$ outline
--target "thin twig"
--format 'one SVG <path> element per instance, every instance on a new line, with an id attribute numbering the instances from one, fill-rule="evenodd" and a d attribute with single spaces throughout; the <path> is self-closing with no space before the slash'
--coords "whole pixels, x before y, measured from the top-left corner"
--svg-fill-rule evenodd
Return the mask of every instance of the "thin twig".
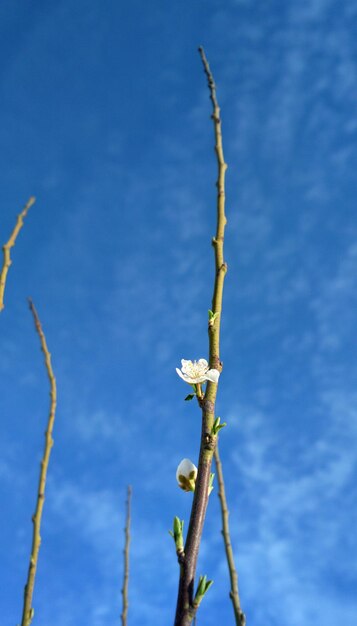
<path id="1" fill-rule="evenodd" d="M 30 626 L 35 611 L 32 607 L 32 602 L 39 551 L 41 542 L 40 529 L 45 496 L 45 492 L 47 473 L 53 441 L 52 435 L 55 417 L 57 397 L 56 382 L 51 363 L 51 355 L 48 349 L 45 336 L 36 310 L 31 299 L 28 299 L 29 307 L 33 316 L 36 330 L 40 339 L 41 348 L 44 355 L 44 359 L 50 386 L 50 407 L 47 428 L 45 435 L 45 441 L 44 452 L 40 467 L 40 472 L 37 499 L 35 512 L 32 518 L 33 526 L 32 548 L 30 557 L 27 582 L 24 591 L 24 602 L 21 626 Z"/>
<path id="2" fill-rule="evenodd" d="M 245 626 L 246 622 L 245 616 L 241 608 L 238 585 L 238 576 L 234 560 L 234 556 L 231 542 L 229 526 L 229 512 L 226 498 L 222 465 L 217 444 L 214 454 L 217 473 L 217 477 L 219 489 L 218 494 L 221 506 L 222 526 L 222 533 L 224 541 L 226 555 L 230 578 L 231 589 L 229 594 L 233 605 L 236 626 Z"/>
<path id="3" fill-rule="evenodd" d="M 125 532 L 125 547 L 123 551 L 124 555 L 124 577 L 122 590 L 123 604 L 123 608 L 121 616 L 122 626 L 127 626 L 128 602 L 128 593 L 129 571 L 129 556 L 130 534 L 131 512 L 131 503 L 132 489 L 129 485 L 127 489 L 126 512 L 126 524 L 124 532 Z"/>
<path id="4" fill-rule="evenodd" d="M 180 577 L 175 622 L 175 626 L 189 626 L 196 614 L 197 606 L 194 601 L 194 584 L 198 555 L 208 501 L 208 492 L 211 467 L 217 436 L 212 434 L 212 428 L 215 417 L 215 404 L 217 392 L 217 384 L 208 381 L 205 396 L 201 403 L 202 409 L 202 421 L 201 442 L 198 466 L 198 471 L 190 519 L 184 552 L 185 556 L 180 562 Z M 222 308 L 223 285 L 227 269 L 223 254 L 224 233 L 227 220 L 225 214 L 225 192 L 224 183 L 227 166 L 224 160 L 221 127 L 220 111 L 217 101 L 215 84 L 203 48 L 199 47 L 199 51 L 207 78 L 213 109 L 212 119 L 214 123 L 215 139 L 215 147 L 218 169 L 217 192 L 217 224 L 216 235 L 212 241 L 215 257 L 215 276 L 212 306 L 212 311 L 217 314 L 214 323 L 209 325 L 208 329 L 209 337 L 209 360 L 210 368 L 221 370 L 222 366 L 220 359 L 220 323 Z"/>
<path id="5" fill-rule="evenodd" d="M 9 268 L 12 262 L 10 256 L 10 249 L 15 245 L 16 239 L 23 225 L 23 221 L 26 216 L 28 211 L 35 201 L 35 197 L 30 197 L 22 212 L 18 215 L 16 224 L 8 242 L 3 245 L 3 265 L 0 274 L 0 311 L 4 310 L 4 294 L 6 283 L 7 276 Z"/>

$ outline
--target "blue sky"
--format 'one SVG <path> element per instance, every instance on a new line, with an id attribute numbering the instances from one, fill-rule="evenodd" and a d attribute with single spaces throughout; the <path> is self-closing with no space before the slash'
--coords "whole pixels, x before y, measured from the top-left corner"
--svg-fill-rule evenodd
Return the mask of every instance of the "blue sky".
<path id="1" fill-rule="evenodd" d="M 227 176 L 226 282 L 222 328 L 223 373 L 220 382 L 217 412 L 228 424 L 220 439 L 242 603 L 250 626 L 356 625 L 356 525 L 357 369 L 355 360 L 357 229 L 356 217 L 357 49 L 355 34 L 356 2 L 335 0 L 164 2 L 39 1 L 34 3 L 3 0 L 0 9 L 0 160 L 0 242 L 6 242 L 21 208 L 31 194 L 37 197 L 13 251 L 1 322 L 0 377 L 0 494 L 2 505 L 0 544 L 0 600 L 3 626 L 19 623 L 31 538 L 31 522 L 48 408 L 48 381 L 25 297 L 31 295 L 39 312 L 52 354 L 59 397 L 42 530 L 42 542 L 34 601 L 36 626 L 103 626 L 120 623 L 125 489 L 129 482 L 133 485 L 132 536 L 129 623 L 133 626 L 169 625 L 173 621 L 178 575 L 173 543 L 168 534 L 174 514 L 188 521 L 191 496 L 177 489 L 174 472 L 183 456 L 197 460 L 200 418 L 196 405 L 182 402 L 188 390 L 174 372 L 181 359 L 207 357 L 206 319 L 212 292 L 213 258 L 210 242 L 215 226 L 215 165 L 209 96 L 196 47 L 204 45 L 216 80 L 222 113 Z M 233 624 L 216 489 L 211 496 L 198 570 L 216 581 L 199 609 L 198 625 Z"/>

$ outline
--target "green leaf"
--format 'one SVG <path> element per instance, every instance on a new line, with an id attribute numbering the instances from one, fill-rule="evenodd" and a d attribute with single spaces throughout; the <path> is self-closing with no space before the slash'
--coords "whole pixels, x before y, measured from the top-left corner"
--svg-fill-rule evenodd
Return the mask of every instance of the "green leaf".
<path id="1" fill-rule="evenodd" d="M 209 483 L 208 492 L 208 496 L 211 493 L 214 487 L 213 486 L 213 482 L 215 475 L 214 473 L 210 473 Z"/>
<path id="2" fill-rule="evenodd" d="M 220 423 L 220 417 L 217 417 L 214 421 L 211 431 L 212 436 L 213 435 L 217 435 L 217 434 L 220 430 L 226 426 L 226 424 L 225 422 L 221 424 Z"/>
<path id="3" fill-rule="evenodd" d="M 196 395 L 197 394 L 188 394 L 185 398 L 184 400 L 187 401 L 191 401 Z"/>
<path id="4" fill-rule="evenodd" d="M 204 576 L 200 576 L 197 590 L 196 595 L 198 595 L 203 596 L 206 584 L 207 575 Z"/>
<path id="5" fill-rule="evenodd" d="M 215 321 L 219 314 L 218 312 L 216 313 L 211 310 L 208 310 L 208 312 L 209 326 L 213 326 Z"/>
<path id="6" fill-rule="evenodd" d="M 179 534 L 183 532 L 184 520 L 180 520 L 177 516 L 174 519 L 174 530 L 176 534 Z"/>
<path id="7" fill-rule="evenodd" d="M 183 538 L 183 532 L 184 520 L 180 520 L 177 516 L 174 518 L 173 525 L 173 531 L 169 531 L 169 533 L 173 538 L 175 542 L 176 550 L 178 554 L 183 552 L 184 545 Z"/>
<path id="8" fill-rule="evenodd" d="M 213 580 L 208 580 L 207 582 L 207 576 L 205 575 L 206 576 L 201 576 L 200 575 L 197 589 L 194 600 L 194 604 L 198 607 L 202 600 L 205 594 L 211 586 L 213 584 Z"/>

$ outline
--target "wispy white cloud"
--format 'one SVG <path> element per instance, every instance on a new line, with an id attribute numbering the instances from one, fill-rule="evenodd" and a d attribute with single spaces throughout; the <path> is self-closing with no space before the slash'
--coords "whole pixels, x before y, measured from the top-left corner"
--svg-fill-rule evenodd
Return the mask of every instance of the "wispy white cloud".
<path id="1" fill-rule="evenodd" d="M 346 449 L 345 434 L 340 428 L 340 406 L 331 406 L 324 419 L 325 427 L 314 442 L 306 432 L 298 446 L 276 429 L 273 417 L 240 409 L 239 450 L 231 454 L 231 460 L 237 467 L 241 488 L 239 521 L 233 526 L 237 563 L 243 583 L 243 596 L 254 608 L 254 597 L 264 598 L 255 617 L 259 622 L 264 616 L 264 606 L 268 606 L 273 624 L 278 617 L 296 626 L 306 619 L 311 620 L 311 612 L 315 611 L 318 622 L 328 616 L 324 607 L 316 607 L 316 597 L 327 595 L 330 583 L 328 572 L 335 572 L 336 579 L 357 578 L 357 569 L 349 551 L 345 544 L 345 535 L 350 533 L 353 523 L 347 513 L 348 503 L 344 496 L 355 483 L 356 469 L 355 451 L 356 439 L 355 422 L 344 425 L 352 442 Z M 350 619 L 352 600 L 343 616 Z M 342 567 L 334 562 L 336 552 L 340 555 Z M 298 597 L 304 597 L 303 603 L 295 604 Z M 286 461 L 287 456 L 291 459 L 290 466 Z M 234 427 L 233 418 L 229 423 Z"/>
<path id="2" fill-rule="evenodd" d="M 98 558 L 98 565 L 104 574 L 109 565 L 113 566 L 115 547 L 119 548 L 118 528 L 123 527 L 123 508 L 118 495 L 108 489 L 94 490 L 83 488 L 71 481 L 71 483 L 58 483 L 52 486 L 51 504 L 52 514 L 56 516 L 57 524 L 59 519 L 76 533 L 95 550 Z"/>
<path id="3" fill-rule="evenodd" d="M 133 424 L 126 420 L 118 414 L 112 415 L 106 411 L 99 409 L 96 411 L 81 412 L 72 417 L 71 423 L 73 428 L 77 433 L 81 441 L 81 445 L 93 444 L 96 440 L 100 444 L 104 444 L 109 441 L 118 443 L 129 436 L 133 436 Z"/>
<path id="4" fill-rule="evenodd" d="M 7 462 L 2 459 L 0 462 L 0 476 L 2 481 L 8 480 L 12 477 L 13 473 L 12 469 Z"/>
<path id="5" fill-rule="evenodd" d="M 113 490 L 98 490 L 77 486 L 73 483 L 57 484 L 51 499 L 51 519 L 57 521 L 51 532 L 55 532 L 58 522 L 65 525 L 76 541 L 84 542 L 94 555 L 93 566 L 97 573 L 96 578 L 97 592 L 96 597 L 90 597 L 90 588 L 93 583 L 92 579 L 82 582 L 84 594 L 81 606 L 87 605 L 89 623 L 94 626 L 103 625 L 121 605 L 120 589 L 123 564 L 122 551 L 124 544 L 124 504 Z M 140 505 L 134 498 L 132 516 L 130 560 L 130 588 L 129 595 L 131 619 L 144 622 L 147 617 L 155 615 L 159 621 L 169 619 L 173 609 L 167 605 L 166 594 L 153 575 L 153 562 L 165 577 L 166 583 L 176 587 L 177 577 L 174 549 L 164 521 L 149 516 L 137 516 Z M 63 587 L 67 605 L 73 606 L 72 620 L 77 611 L 76 602 L 64 580 Z M 153 593 L 156 599 L 152 601 Z"/>
<path id="6" fill-rule="evenodd" d="M 311 305 L 317 317 L 320 349 L 324 352 L 333 352 L 347 346 L 354 332 L 355 314 L 357 307 L 357 245 L 353 242 L 346 251 L 344 250 L 334 274 L 324 277 L 323 284 L 320 291 L 313 299 Z"/>

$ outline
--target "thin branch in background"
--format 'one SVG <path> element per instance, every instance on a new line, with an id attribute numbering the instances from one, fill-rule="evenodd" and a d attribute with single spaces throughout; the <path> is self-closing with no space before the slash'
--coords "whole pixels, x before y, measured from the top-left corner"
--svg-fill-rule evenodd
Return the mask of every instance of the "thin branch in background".
<path id="1" fill-rule="evenodd" d="M 40 529 L 45 496 L 45 492 L 47 473 L 53 441 L 52 435 L 55 417 L 57 398 L 56 382 L 51 363 L 51 355 L 48 349 L 45 336 L 36 310 L 31 299 L 27 300 L 34 319 L 35 327 L 39 337 L 42 351 L 44 355 L 44 359 L 50 386 L 50 407 L 47 428 L 45 434 L 45 442 L 43 458 L 41 459 L 37 499 L 35 512 L 32 518 L 33 526 L 33 532 L 31 553 L 30 557 L 27 582 L 24 591 L 24 602 L 21 626 L 30 626 L 34 615 L 34 610 L 32 607 L 32 602 L 38 559 L 38 555 L 41 542 Z"/>
<path id="2" fill-rule="evenodd" d="M 18 215 L 16 224 L 8 242 L 3 245 L 3 265 L 0 274 L 0 311 L 4 310 L 4 293 L 6 284 L 7 274 L 12 262 L 10 256 L 10 250 L 15 244 L 18 235 L 23 225 L 23 221 L 26 216 L 28 211 L 35 201 L 35 197 L 30 197 L 22 212 Z"/>
<path id="3" fill-rule="evenodd" d="M 205 396 L 200 398 L 200 404 L 202 408 L 202 422 L 201 441 L 198 466 L 198 471 L 193 500 L 190 519 L 184 551 L 179 557 L 180 569 L 180 576 L 175 621 L 175 626 L 189 626 L 194 618 L 199 604 L 212 581 L 207 581 L 205 576 L 200 577 L 196 595 L 194 595 L 194 585 L 198 555 L 209 496 L 210 474 L 213 455 L 217 439 L 213 426 L 215 421 L 215 404 L 217 392 L 217 384 L 208 380 Z M 222 307 L 223 286 L 227 268 L 223 254 L 224 233 L 227 220 L 225 214 L 225 174 L 227 166 L 224 160 L 222 141 L 220 111 L 216 96 L 216 87 L 203 48 L 199 47 L 199 51 L 208 83 L 213 109 L 212 119 L 214 123 L 215 139 L 215 148 L 218 168 L 217 191 L 217 225 L 216 234 L 212 241 L 215 258 L 215 276 L 212 306 L 213 320 L 209 322 L 208 328 L 209 340 L 209 367 L 221 371 L 222 365 L 220 358 L 220 326 Z"/>
<path id="4" fill-rule="evenodd" d="M 229 526 L 229 512 L 226 498 L 222 465 L 217 444 L 214 453 L 215 463 L 217 472 L 218 488 L 219 486 L 218 496 L 220 501 L 222 521 L 222 533 L 224 541 L 226 555 L 230 578 L 231 589 L 229 594 L 233 605 L 235 620 L 237 626 L 245 626 L 246 622 L 246 618 L 241 608 L 238 585 L 238 576 L 234 560 L 234 556 L 231 542 Z"/>
<path id="5" fill-rule="evenodd" d="M 124 555 L 124 577 L 122 590 L 123 604 L 123 608 L 121 616 L 122 626 L 127 626 L 128 600 L 128 593 L 129 571 L 129 557 L 130 535 L 131 513 L 131 503 L 132 489 L 129 485 L 127 489 L 126 512 L 126 524 L 124 532 L 125 532 L 125 547 L 123 551 Z"/>

